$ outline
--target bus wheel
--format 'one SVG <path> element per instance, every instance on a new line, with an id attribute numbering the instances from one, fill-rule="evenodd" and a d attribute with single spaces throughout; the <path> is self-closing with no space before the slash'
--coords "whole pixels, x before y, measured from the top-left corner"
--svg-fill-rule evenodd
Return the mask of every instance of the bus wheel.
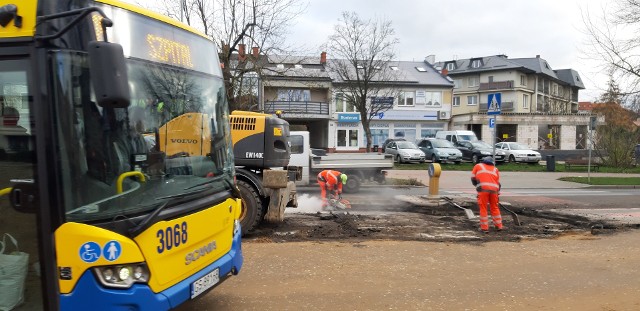
<path id="1" fill-rule="evenodd" d="M 248 183 L 238 179 L 237 184 L 240 191 L 242 202 L 242 208 L 240 217 L 240 221 L 242 229 L 242 234 L 243 236 L 255 228 L 261 220 L 263 216 L 263 210 L 260 197 L 256 190 Z"/>

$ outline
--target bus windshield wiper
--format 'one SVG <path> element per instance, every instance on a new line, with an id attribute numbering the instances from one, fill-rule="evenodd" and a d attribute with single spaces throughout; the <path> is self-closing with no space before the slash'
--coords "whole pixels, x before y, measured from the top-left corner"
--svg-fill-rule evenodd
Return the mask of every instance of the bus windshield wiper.
<path id="1" fill-rule="evenodd" d="M 166 201 L 161 203 L 160 203 L 158 207 L 156 207 L 154 211 L 145 217 L 142 221 L 138 223 L 138 225 L 134 227 L 129 229 L 128 232 L 130 237 L 134 237 L 146 229 L 152 224 L 151 221 L 155 219 L 158 214 L 166 207 L 168 206 L 169 200 Z"/>

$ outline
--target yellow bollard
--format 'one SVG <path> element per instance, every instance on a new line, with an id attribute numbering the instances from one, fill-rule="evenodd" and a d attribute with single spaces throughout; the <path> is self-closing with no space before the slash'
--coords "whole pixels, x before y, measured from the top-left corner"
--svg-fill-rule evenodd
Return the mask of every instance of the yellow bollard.
<path id="1" fill-rule="evenodd" d="M 441 174 L 441 168 L 440 164 L 437 163 L 433 163 L 429 165 L 428 170 L 429 175 L 430 179 L 429 184 L 429 196 L 437 196 L 439 192 L 439 178 Z"/>

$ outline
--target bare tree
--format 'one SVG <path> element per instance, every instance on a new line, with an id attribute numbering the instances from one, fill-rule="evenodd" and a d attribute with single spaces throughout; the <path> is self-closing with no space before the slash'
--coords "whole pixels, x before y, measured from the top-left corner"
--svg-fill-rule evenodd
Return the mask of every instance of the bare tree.
<path id="1" fill-rule="evenodd" d="M 584 32 L 587 36 L 587 43 L 590 48 L 586 51 L 587 57 L 603 61 L 605 66 L 609 71 L 614 80 L 621 85 L 621 95 L 625 96 L 640 93 L 640 85 L 640 44 L 637 35 L 640 30 L 640 0 L 615 0 L 611 7 L 603 7 L 600 13 L 594 15 L 588 10 L 583 11 Z"/>
<path id="2" fill-rule="evenodd" d="M 360 118 L 364 129 L 367 141 L 367 152 L 371 151 L 372 139 L 370 121 L 380 113 L 391 108 L 393 103 L 389 104 L 382 98 L 395 98 L 397 92 L 393 87 L 398 78 L 390 66 L 394 57 L 394 47 L 398 42 L 390 20 L 363 20 L 354 12 L 343 12 L 342 16 L 329 39 L 328 48 L 329 54 L 336 58 L 328 62 L 328 67 L 334 76 L 334 90 L 340 94 L 347 104 L 353 105 L 360 114 Z"/>
<path id="3" fill-rule="evenodd" d="M 161 0 L 156 10 L 163 14 L 178 19 L 210 36 L 218 46 L 220 60 L 223 66 L 223 73 L 230 110 L 241 109 L 248 110 L 257 103 L 257 85 L 262 73 L 262 63 L 260 55 L 266 55 L 284 53 L 289 49 L 285 44 L 285 36 L 295 17 L 302 13 L 305 7 L 297 0 Z"/>

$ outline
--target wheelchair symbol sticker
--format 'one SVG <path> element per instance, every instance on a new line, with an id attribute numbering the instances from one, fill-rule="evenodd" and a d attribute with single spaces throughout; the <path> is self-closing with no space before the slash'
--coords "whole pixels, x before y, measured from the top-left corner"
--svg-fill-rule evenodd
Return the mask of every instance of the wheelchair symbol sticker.
<path id="1" fill-rule="evenodd" d="M 80 257 L 83 261 L 88 263 L 92 263 L 98 260 L 101 256 L 101 249 L 100 245 L 94 242 L 85 242 L 80 248 L 79 253 Z"/>
<path id="2" fill-rule="evenodd" d="M 117 241 L 114 240 L 107 242 L 104 247 L 102 252 L 105 259 L 109 261 L 113 261 L 119 258 L 121 254 L 122 250 L 121 244 Z"/>

